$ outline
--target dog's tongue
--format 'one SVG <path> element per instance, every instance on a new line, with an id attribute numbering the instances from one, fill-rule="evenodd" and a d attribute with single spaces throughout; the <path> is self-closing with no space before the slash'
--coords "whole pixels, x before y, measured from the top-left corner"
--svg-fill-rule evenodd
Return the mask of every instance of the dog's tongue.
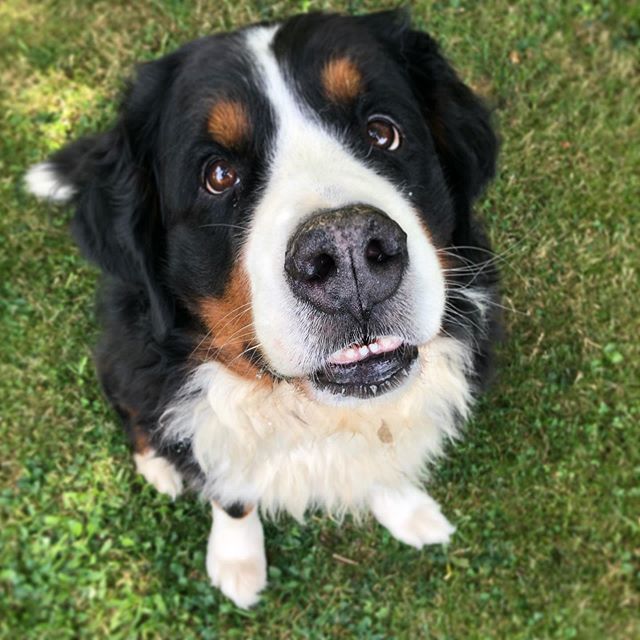
<path id="1" fill-rule="evenodd" d="M 364 345 L 353 344 L 332 354 L 328 359 L 328 363 L 338 365 L 350 364 L 362 361 L 373 355 L 377 355 L 393 351 L 399 348 L 403 342 L 400 338 L 393 336 L 383 336 L 368 344 Z"/>

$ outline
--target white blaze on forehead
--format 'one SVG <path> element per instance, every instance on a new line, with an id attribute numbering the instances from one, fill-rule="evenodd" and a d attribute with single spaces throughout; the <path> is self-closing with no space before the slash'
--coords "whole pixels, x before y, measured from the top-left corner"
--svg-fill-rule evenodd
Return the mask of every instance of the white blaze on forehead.
<path id="1" fill-rule="evenodd" d="M 312 318 L 290 291 L 284 272 L 285 253 L 289 239 L 301 223 L 315 212 L 358 203 L 373 206 L 384 212 L 407 233 L 409 267 L 404 279 L 414 315 L 413 332 L 420 341 L 427 341 L 439 330 L 444 304 L 444 282 L 435 251 L 416 213 L 399 188 L 352 154 L 336 132 L 329 129 L 295 91 L 293 84 L 278 63 L 272 49 L 273 39 L 279 27 L 255 27 L 247 32 L 247 44 L 275 118 L 275 132 L 271 147 L 268 178 L 260 201 L 255 209 L 245 253 L 246 267 L 250 279 L 256 332 L 264 353 L 272 366 L 281 374 L 291 376 L 306 375 L 319 366 L 318 354 L 308 347 L 313 340 Z"/>

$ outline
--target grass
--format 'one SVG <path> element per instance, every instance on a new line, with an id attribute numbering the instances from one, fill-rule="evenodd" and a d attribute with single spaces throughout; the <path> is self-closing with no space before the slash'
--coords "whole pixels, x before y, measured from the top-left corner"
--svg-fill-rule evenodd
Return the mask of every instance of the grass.
<path id="1" fill-rule="evenodd" d="M 372 522 L 359 527 L 313 516 L 303 528 L 286 519 L 266 526 L 271 585 L 260 606 L 248 613 L 237 609 L 207 585 L 203 559 L 210 518 L 206 507 L 190 497 L 171 503 L 136 478 L 115 418 L 102 401 L 89 356 L 96 332 L 92 311 L 96 272 L 80 260 L 66 230 L 70 212 L 36 203 L 20 186 L 24 169 L 73 136 L 106 126 L 114 114 L 114 98 L 135 61 L 153 58 L 196 36 L 313 7 L 365 12 L 397 2 L 222 2 L 217 3 L 5 0 L 0 6 L 0 303 L 1 307 L 0 432 L 0 636 L 7 638 L 217 638 L 355 637 L 368 638 L 640 638 L 640 408 L 638 380 L 640 133 L 639 8 L 628 2 L 413 1 L 414 21 L 436 33 L 463 76 L 492 99 L 504 138 L 499 177 L 479 206 L 502 260 L 509 336 L 501 351 L 501 377 L 481 404 L 464 440 L 435 471 L 431 489 L 459 530 L 450 546 L 417 552 L 403 546 Z"/>

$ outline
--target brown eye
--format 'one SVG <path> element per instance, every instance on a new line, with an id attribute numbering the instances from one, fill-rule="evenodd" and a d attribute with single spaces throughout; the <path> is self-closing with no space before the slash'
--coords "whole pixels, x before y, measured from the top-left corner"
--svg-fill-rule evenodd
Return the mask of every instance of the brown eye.
<path id="1" fill-rule="evenodd" d="M 231 188 L 239 182 L 239 178 L 235 169 L 230 164 L 223 160 L 218 160 L 207 165 L 204 176 L 204 186 L 212 194 L 218 195 Z"/>
<path id="2" fill-rule="evenodd" d="M 367 122 L 367 133 L 368 139 L 371 145 L 384 150 L 394 151 L 400 146 L 401 140 L 401 136 L 399 130 L 392 122 L 385 118 L 378 116 L 374 116 Z"/>

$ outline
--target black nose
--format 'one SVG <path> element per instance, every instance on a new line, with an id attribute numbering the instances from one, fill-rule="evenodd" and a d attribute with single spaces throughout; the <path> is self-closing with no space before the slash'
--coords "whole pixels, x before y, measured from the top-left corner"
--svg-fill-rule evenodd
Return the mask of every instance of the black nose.
<path id="1" fill-rule="evenodd" d="M 336 210 L 324 211 L 312 217 L 299 227 L 291 239 L 286 252 L 285 268 L 293 294 L 325 313 L 347 312 L 359 320 L 367 320 L 374 306 L 392 296 L 398 289 L 408 262 L 406 235 L 400 227 L 381 211 L 364 205 L 355 205 Z"/>

